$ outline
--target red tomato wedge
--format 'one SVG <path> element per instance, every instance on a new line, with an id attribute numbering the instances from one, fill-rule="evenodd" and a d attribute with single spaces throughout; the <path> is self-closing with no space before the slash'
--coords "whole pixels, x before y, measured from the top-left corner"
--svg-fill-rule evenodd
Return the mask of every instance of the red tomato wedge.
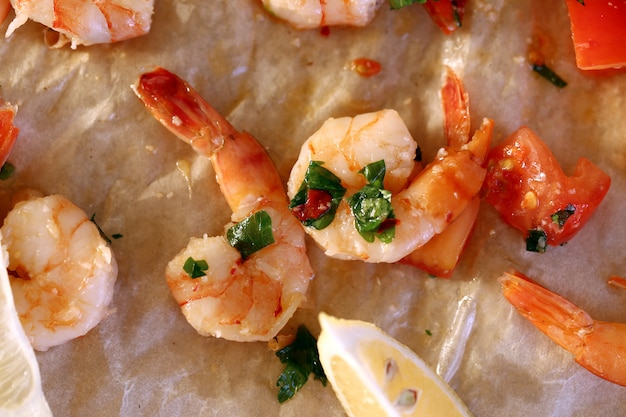
<path id="1" fill-rule="evenodd" d="M 525 233 L 527 238 L 535 231 L 545 233 L 545 243 L 555 246 L 567 242 L 580 230 L 600 204 L 608 191 L 611 181 L 610 177 L 586 158 L 580 158 L 571 177 L 566 176 L 547 145 L 530 128 L 524 127 L 515 132 L 503 142 L 491 150 L 488 157 L 487 175 L 483 187 L 483 196 L 486 202 L 494 206 L 504 220 L 509 224 Z"/>
<path id="2" fill-rule="evenodd" d="M 429 0 L 423 5 L 432 19 L 440 28 L 445 34 L 450 34 L 461 27 L 464 13 L 464 7 L 467 0 Z"/>
<path id="3" fill-rule="evenodd" d="M 585 0 L 583 4 L 576 0 L 566 0 L 570 18 L 572 35 L 575 50 L 577 67 L 587 70 L 594 69 L 619 68 L 626 65 L 626 0 Z"/>
<path id="4" fill-rule="evenodd" d="M 13 124 L 14 117 L 18 108 L 7 104 L 3 104 L 0 100 L 0 167 L 5 163 L 7 159 L 20 130 Z"/>

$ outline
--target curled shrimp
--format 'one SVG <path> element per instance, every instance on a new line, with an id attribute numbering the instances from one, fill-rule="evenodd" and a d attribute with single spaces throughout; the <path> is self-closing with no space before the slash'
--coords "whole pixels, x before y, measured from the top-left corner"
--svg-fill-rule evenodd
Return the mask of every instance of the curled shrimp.
<path id="1" fill-rule="evenodd" d="M 398 113 L 392 109 L 329 120 L 303 144 L 299 157 L 290 174 L 288 189 L 293 212 L 303 223 L 307 232 L 325 251 L 328 256 L 344 259 L 358 259 L 368 262 L 396 262 L 427 243 L 434 236 L 443 232 L 472 202 L 480 189 L 485 176 L 484 160 L 490 144 L 493 122 L 485 118 L 480 128 L 468 142 L 440 149 L 435 160 L 418 173 L 414 179 L 409 179 L 415 168 L 416 144 Z M 377 167 L 384 160 L 379 197 L 368 200 L 373 183 L 367 177 L 367 171 L 374 163 Z M 357 223 L 357 217 L 380 217 L 378 208 L 387 205 L 381 199 L 390 194 L 387 210 L 390 215 L 378 221 L 379 226 L 368 238 L 363 230 L 378 223 Z M 319 187 L 312 175 L 315 171 L 322 176 L 334 177 L 332 187 Z M 335 186 L 342 188 L 348 198 L 342 198 L 338 194 L 331 198 Z M 333 219 L 317 225 L 318 219 L 334 215 Z"/>
<path id="2" fill-rule="evenodd" d="M 597 321 L 591 318 L 587 313 L 564 298 L 538 285 L 520 274 L 506 273 L 499 278 L 501 284 L 504 297 L 516 308 L 519 313 L 560 346 L 574 355 L 576 362 L 599 377 L 626 387 L 626 324 Z"/>
<path id="3" fill-rule="evenodd" d="M 98 228 L 81 209 L 59 194 L 45 197 L 34 197 L 18 202 L 6 217 L 0 231 L 9 256 L 8 268 L 16 307 L 25 332 L 35 349 L 43 351 L 85 334 L 99 323 L 108 314 L 108 306 L 112 299 L 117 273 L 117 264 L 110 248 L 101 236 Z"/>
<path id="4" fill-rule="evenodd" d="M 340 25 L 359 26 L 365 26 L 373 19 L 384 0 L 261 0 L 264 7 L 271 14 L 279 18 L 287 21 L 293 26 L 298 29 L 308 29 L 326 26 Z"/>
<path id="5" fill-rule="evenodd" d="M 313 273 L 306 252 L 304 232 L 287 208 L 287 199 L 280 177 L 267 152 L 251 135 L 235 130 L 229 122 L 214 109 L 187 83 L 167 70 L 160 68 L 144 74 L 133 88 L 138 96 L 157 119 L 178 137 L 192 146 L 199 154 L 210 158 L 222 191 L 233 212 L 232 219 L 236 227 L 262 216 L 270 223 L 273 242 L 246 256 L 232 245 L 227 231 L 227 236 L 192 238 L 187 246 L 166 267 L 166 279 L 172 294 L 188 321 L 200 334 L 240 341 L 270 340 L 281 330 L 303 300 Z M 196 278 L 185 269 L 185 262 L 199 261 L 205 266 L 203 275 Z"/>
<path id="6" fill-rule="evenodd" d="M 15 18 L 9 25 L 6 35 L 8 37 L 29 19 L 42 24 L 54 32 L 46 32 L 45 41 L 49 47 L 61 47 L 70 42 L 73 49 L 80 45 L 87 45 L 117 42 L 146 34 L 150 29 L 154 0 L 10 0 L 15 12 Z"/>
<path id="7" fill-rule="evenodd" d="M 434 236 L 425 244 L 404 257 L 400 262 L 418 267 L 435 276 L 449 278 L 453 272 L 469 239 L 479 213 L 480 203 L 480 198 L 476 195 L 465 210 L 447 227 L 440 233 Z M 444 135 L 450 148 L 459 151 L 470 142 L 470 118 L 469 97 L 461 81 L 448 66 L 444 76 L 444 83 L 441 90 L 444 118 Z"/>

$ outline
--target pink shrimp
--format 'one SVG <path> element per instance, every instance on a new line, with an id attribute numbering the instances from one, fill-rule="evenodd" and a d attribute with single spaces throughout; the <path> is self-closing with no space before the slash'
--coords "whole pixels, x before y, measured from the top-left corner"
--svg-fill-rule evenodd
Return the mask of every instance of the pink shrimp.
<path id="1" fill-rule="evenodd" d="M 270 340 L 281 330 L 303 300 L 313 273 L 306 252 L 303 229 L 287 208 L 288 201 L 280 177 L 267 152 L 251 135 L 235 130 L 229 122 L 214 109 L 187 83 L 167 70 L 160 68 L 142 75 L 133 90 L 157 119 L 178 137 L 192 146 L 199 154 L 210 158 L 222 191 L 233 212 L 232 220 L 240 225 L 260 214 L 270 218 L 273 242 L 246 257 L 232 246 L 233 241 L 224 236 L 214 237 L 192 238 L 188 246 L 168 264 L 166 271 L 168 286 L 190 324 L 201 334 L 241 341 Z M 195 278 L 185 270 L 185 263 L 194 261 L 203 266 L 202 276 Z"/>
<path id="2" fill-rule="evenodd" d="M 480 201 L 479 197 L 475 196 L 469 206 L 446 228 L 440 233 L 432 237 L 428 242 L 405 257 L 399 262 L 419 267 L 434 276 L 446 278 L 451 276 L 470 237 L 479 213 Z M 470 138 L 470 120 L 469 97 L 461 81 L 450 68 L 446 68 L 443 87 L 441 93 L 444 115 L 444 135 L 450 148 L 459 152 L 464 147 L 475 143 Z M 475 152 L 475 156 L 480 164 L 484 166 L 486 153 Z M 484 126 L 489 128 L 489 133 L 484 129 L 476 132 L 476 135 L 491 135 L 492 122 Z"/>
<path id="3" fill-rule="evenodd" d="M 506 273 L 499 278 L 504 296 L 517 310 L 524 317 L 560 346 L 574 355 L 576 362 L 591 372 L 602 378 L 626 387 L 626 323 L 603 322 L 592 319 L 587 313 L 564 298 L 534 283 L 519 273 Z"/>
<path id="4" fill-rule="evenodd" d="M 47 45 L 51 47 L 60 47 L 70 42 L 73 49 L 78 45 L 86 45 L 117 42 L 143 35 L 150 31 L 154 0 L 15 0 L 10 0 L 16 15 L 7 30 L 6 36 L 9 36 L 29 19 L 40 23 L 54 31 L 54 37 L 47 33 L 45 39 Z"/>

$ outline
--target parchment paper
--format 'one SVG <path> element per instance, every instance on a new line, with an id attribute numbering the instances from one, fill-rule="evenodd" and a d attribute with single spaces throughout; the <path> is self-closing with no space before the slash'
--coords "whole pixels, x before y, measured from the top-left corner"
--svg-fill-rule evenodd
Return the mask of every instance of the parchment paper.
<path id="1" fill-rule="evenodd" d="M 283 367 L 264 343 L 239 343 L 199 336 L 184 320 L 164 281 L 165 264 L 194 236 L 221 234 L 230 214 L 217 185 L 210 164 L 173 136 L 149 115 L 130 89 L 140 73 L 160 64 L 189 81 L 239 129 L 249 131 L 267 147 L 285 182 L 303 141 L 328 118 L 387 108 L 398 110 L 429 161 L 443 142 L 441 105 L 438 97 L 444 65 L 451 65 L 463 80 L 469 95 L 474 126 L 485 116 L 495 119 L 495 144 L 524 124 L 532 128 L 546 141 L 568 173 L 580 156 L 587 156 L 614 179 L 609 194 L 590 222 L 570 243 L 541 254 L 526 252 L 522 235 L 502 223 L 492 208 L 483 203 L 474 235 L 452 279 L 435 279 L 410 266 L 368 264 L 327 259 L 310 239 L 308 251 L 316 273 L 306 305 L 291 319 L 286 332 L 304 323 L 317 336 L 317 312 L 372 321 L 417 352 L 446 378 L 476 416 L 618 416 L 626 410 L 626 389 L 600 379 L 576 364 L 570 356 L 517 314 L 502 297 L 496 277 L 513 266 L 586 309 L 596 319 L 626 322 L 626 292 L 606 285 L 609 274 L 626 274 L 624 205 L 626 153 L 625 71 L 583 72 L 576 69 L 565 2 L 469 1 L 463 28 L 450 36 L 443 35 L 419 5 L 393 13 L 384 5 L 371 25 L 361 29 L 331 28 L 327 37 L 318 30 L 298 31 L 268 15 L 256 1 L 156 0 L 152 30 L 149 35 L 119 44 L 50 50 L 43 45 L 41 25 L 30 22 L 0 44 L 0 98 L 20 106 L 15 124 L 22 130 L 10 159 L 17 169 L 12 178 L 0 184 L 2 206 L 6 212 L 12 192 L 23 187 L 37 188 L 47 194 L 62 193 L 95 217 L 106 233 L 124 235 L 112 243 L 120 271 L 110 315 L 86 336 L 37 355 L 48 400 L 56 416 L 342 416 L 343 412 L 331 389 L 311 379 L 294 399 L 279 406 L 275 384 Z M 570 84 L 561 91 L 531 72 L 525 57 L 530 39 L 538 30 L 548 39 L 548 64 Z M 383 72 L 366 79 L 346 68 L 358 56 L 380 61 Z M 188 183 L 176 166 L 177 160 L 191 163 L 191 179 Z"/>

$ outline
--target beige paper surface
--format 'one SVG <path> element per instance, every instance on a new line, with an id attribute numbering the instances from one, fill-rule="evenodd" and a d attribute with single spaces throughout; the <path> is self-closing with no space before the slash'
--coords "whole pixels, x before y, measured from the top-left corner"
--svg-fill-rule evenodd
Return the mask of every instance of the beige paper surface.
<path id="1" fill-rule="evenodd" d="M 626 72 L 584 73 L 576 70 L 565 3 L 469 1 L 463 29 L 448 37 L 442 34 L 419 5 L 394 13 L 384 5 L 371 25 L 361 29 L 331 28 L 327 37 L 318 30 L 298 31 L 270 17 L 255 0 L 207 1 L 156 1 L 152 31 L 144 37 L 118 44 L 49 51 L 43 44 L 41 25 L 30 22 L 0 43 L 0 97 L 20 107 L 15 123 L 22 130 L 10 159 L 17 169 L 13 177 L 0 185 L 2 206 L 6 208 L 11 194 L 21 187 L 36 187 L 47 194 L 62 193 L 84 209 L 109 234 L 124 235 L 112 243 L 120 268 L 110 315 L 87 336 L 37 355 L 48 400 L 56 416 L 319 416 L 345 415 L 330 389 L 311 379 L 294 400 L 278 405 L 275 383 L 283 367 L 264 343 L 238 343 L 199 336 L 184 320 L 164 281 L 165 264 L 194 236 L 221 234 L 230 214 L 217 185 L 210 165 L 156 122 L 130 90 L 140 73 L 160 64 L 186 79 L 239 129 L 249 131 L 268 149 L 285 182 L 303 141 L 327 119 L 393 107 L 399 112 L 429 160 L 443 143 L 440 89 L 444 65 L 451 65 L 463 80 L 470 97 L 473 125 L 486 116 L 496 120 L 494 143 L 524 124 L 532 128 L 547 142 L 568 173 L 580 156 L 586 156 L 610 175 L 614 181 L 605 201 L 584 230 L 564 247 L 550 248 L 546 254 L 526 253 L 522 235 L 502 223 L 492 208 L 483 203 L 476 230 L 458 269 L 450 280 L 434 279 L 410 266 L 365 264 L 328 259 L 309 239 L 309 254 L 316 273 L 307 304 L 287 325 L 292 329 L 303 323 L 318 334 L 317 312 L 372 321 L 414 350 L 445 377 L 476 416 L 566 416 L 617 415 L 626 408 L 626 390 L 592 375 L 516 313 L 501 296 L 496 277 L 512 266 L 585 308 L 596 319 L 626 322 L 626 292 L 606 286 L 609 274 L 626 274 L 624 203 L 626 156 Z M 530 71 L 524 55 L 535 29 L 549 39 L 549 64 L 570 84 L 560 91 Z M 350 61 L 363 56 L 381 62 L 383 73 L 366 79 L 348 69 Z M 191 163 L 190 184 L 176 167 L 177 160 Z"/>

